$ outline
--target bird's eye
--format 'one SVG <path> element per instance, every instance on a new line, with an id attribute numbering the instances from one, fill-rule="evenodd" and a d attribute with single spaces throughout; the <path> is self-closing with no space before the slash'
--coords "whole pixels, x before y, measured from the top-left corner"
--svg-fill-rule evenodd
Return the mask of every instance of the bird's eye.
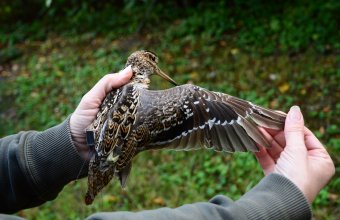
<path id="1" fill-rule="evenodd" d="M 151 60 L 155 62 L 157 62 L 157 58 L 156 55 L 151 52 L 150 53 L 148 50 L 147 55 L 149 58 Z"/>

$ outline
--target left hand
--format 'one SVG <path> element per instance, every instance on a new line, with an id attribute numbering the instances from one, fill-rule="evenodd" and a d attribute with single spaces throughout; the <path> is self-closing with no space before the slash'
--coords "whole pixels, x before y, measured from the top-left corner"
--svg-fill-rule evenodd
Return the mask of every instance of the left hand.
<path id="1" fill-rule="evenodd" d="M 276 173 L 286 177 L 298 187 L 311 204 L 319 192 L 328 182 L 335 173 L 335 169 L 333 161 L 323 145 L 321 143 L 308 128 L 304 127 L 304 119 L 299 107 L 294 106 L 289 111 L 286 119 L 284 131 L 276 131 L 269 129 L 262 129 L 263 133 L 271 145 L 271 148 L 266 149 L 260 145 L 260 151 L 255 154 L 265 174 Z"/>
<path id="2" fill-rule="evenodd" d="M 73 141 L 79 153 L 84 159 L 88 159 L 88 155 L 89 149 L 86 143 L 85 130 L 94 120 L 99 110 L 100 105 L 106 96 L 112 89 L 121 87 L 129 81 L 132 75 L 132 70 L 130 66 L 123 70 L 118 73 L 105 75 L 101 80 L 99 80 L 93 88 L 83 96 L 75 111 L 73 113 L 70 119 L 70 129 Z"/>

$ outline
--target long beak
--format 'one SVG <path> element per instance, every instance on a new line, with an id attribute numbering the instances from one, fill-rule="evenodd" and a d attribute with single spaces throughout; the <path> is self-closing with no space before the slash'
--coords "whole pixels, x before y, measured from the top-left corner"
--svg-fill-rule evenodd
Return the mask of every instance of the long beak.
<path id="1" fill-rule="evenodd" d="M 178 83 L 171 78 L 161 70 L 157 67 L 156 70 L 156 74 L 157 74 L 163 78 L 176 86 L 178 86 Z"/>

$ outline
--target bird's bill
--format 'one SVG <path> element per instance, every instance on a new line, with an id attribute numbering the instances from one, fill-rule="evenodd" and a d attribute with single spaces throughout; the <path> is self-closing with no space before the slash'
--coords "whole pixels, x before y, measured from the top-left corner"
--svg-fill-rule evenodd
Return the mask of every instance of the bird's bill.
<path id="1" fill-rule="evenodd" d="M 177 81 L 175 81 L 166 74 L 161 70 L 158 68 L 157 69 L 156 73 L 163 78 L 176 86 L 179 84 L 175 82 Z"/>

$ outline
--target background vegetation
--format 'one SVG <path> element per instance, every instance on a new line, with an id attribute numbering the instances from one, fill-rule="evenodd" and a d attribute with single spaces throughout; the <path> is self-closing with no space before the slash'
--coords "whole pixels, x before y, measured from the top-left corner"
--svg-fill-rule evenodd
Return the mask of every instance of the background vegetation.
<path id="1" fill-rule="evenodd" d="M 307 124 L 325 144 L 336 165 L 336 176 L 321 192 L 313 204 L 314 219 L 340 219 L 340 148 L 339 133 L 340 93 L 339 89 L 340 75 L 339 61 L 340 37 L 340 2 L 336 0 L 294 1 L 239 0 L 206 2 L 189 0 L 181 1 L 133 0 L 107 1 L 45 0 L 17 1 L 4 0 L 0 4 L 0 137 L 24 130 L 34 129 L 42 130 L 62 122 L 75 108 L 82 96 L 106 73 L 121 70 L 129 53 L 139 49 L 148 49 L 159 55 L 161 68 L 181 84 L 191 82 L 212 90 L 229 93 L 265 106 L 286 111 L 294 104 L 301 105 Z M 216 194 L 225 194 L 236 200 L 263 177 L 262 171 L 251 153 L 224 154 L 201 150 L 194 152 L 182 152 L 160 151 L 142 153 L 134 160 L 134 168 L 126 191 L 121 190 L 117 182 L 113 181 L 97 199 L 93 206 L 84 206 L 83 199 L 86 189 L 86 180 L 81 180 L 68 184 L 56 199 L 37 208 L 21 211 L 17 215 L 32 219 L 82 219 L 92 213 L 99 211 L 134 210 L 152 209 L 164 206 L 175 207 L 188 203 L 207 200 Z M 153 80 L 153 88 L 164 88 L 172 86 L 156 77 Z"/>

